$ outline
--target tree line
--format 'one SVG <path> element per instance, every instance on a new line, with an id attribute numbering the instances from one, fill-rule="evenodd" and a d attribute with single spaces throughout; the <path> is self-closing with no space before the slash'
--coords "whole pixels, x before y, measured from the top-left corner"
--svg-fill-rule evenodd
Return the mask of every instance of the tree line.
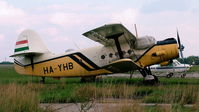
<path id="1" fill-rule="evenodd" d="M 186 58 L 184 58 L 184 62 L 182 58 L 178 58 L 177 60 L 182 63 L 195 65 L 199 65 L 199 56 L 190 56 Z"/>

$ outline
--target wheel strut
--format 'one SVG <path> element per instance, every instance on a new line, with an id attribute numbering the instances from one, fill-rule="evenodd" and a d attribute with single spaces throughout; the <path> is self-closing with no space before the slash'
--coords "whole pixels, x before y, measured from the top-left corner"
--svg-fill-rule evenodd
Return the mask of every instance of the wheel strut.
<path id="1" fill-rule="evenodd" d="M 153 76 L 150 68 L 151 67 L 146 67 L 142 69 L 139 69 L 140 72 L 144 78 L 144 83 L 151 84 L 153 85 L 158 83 L 159 81 L 158 82 L 158 77 L 154 75 Z"/>

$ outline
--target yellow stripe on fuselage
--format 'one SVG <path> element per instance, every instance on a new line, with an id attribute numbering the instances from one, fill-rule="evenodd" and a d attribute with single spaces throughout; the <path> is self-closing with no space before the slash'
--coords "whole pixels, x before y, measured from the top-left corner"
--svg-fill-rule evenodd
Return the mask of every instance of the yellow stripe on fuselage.
<path id="1" fill-rule="evenodd" d="M 89 76 L 102 74 L 106 74 L 113 73 L 109 71 L 104 69 L 100 69 L 89 71 L 87 70 L 75 61 L 68 56 L 64 57 L 62 57 L 55 59 L 53 59 L 48 61 L 35 64 L 34 63 L 34 68 L 33 70 L 31 65 L 30 65 L 23 67 L 22 67 L 19 65 L 15 64 L 15 68 L 18 73 L 23 74 L 31 75 L 36 76 L 40 76 L 57 77 L 68 77 L 85 76 Z M 89 65 L 88 62 L 87 64 Z"/>

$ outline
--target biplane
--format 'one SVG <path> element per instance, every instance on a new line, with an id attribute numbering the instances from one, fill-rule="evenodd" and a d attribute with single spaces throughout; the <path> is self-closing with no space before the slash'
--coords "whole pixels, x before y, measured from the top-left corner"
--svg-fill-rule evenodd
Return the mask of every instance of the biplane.
<path id="1" fill-rule="evenodd" d="M 168 38 L 164 40 L 160 41 L 156 41 L 154 37 L 150 36 L 137 37 L 134 35 L 121 24 L 107 24 L 89 31 L 82 34 L 90 39 L 101 44 L 93 47 L 77 50 L 71 50 L 62 54 L 54 54 L 49 51 L 42 41 L 39 35 L 34 31 L 29 29 L 24 31 L 19 35 L 15 46 L 14 53 L 11 57 L 14 57 L 14 68 L 19 74 L 23 74 L 33 76 L 37 76 L 42 77 L 42 82 L 44 82 L 46 77 L 52 77 L 58 79 L 64 77 L 81 77 L 81 81 L 94 80 L 96 79 L 96 76 L 100 75 L 118 73 L 122 73 L 130 71 L 138 70 L 144 78 L 144 80 L 150 83 L 154 83 L 158 82 L 158 78 L 152 74 L 149 66 L 155 64 L 168 62 L 174 59 L 179 57 L 179 49 L 181 45 L 177 42 L 175 38 Z M 180 41 L 179 36 L 178 37 L 178 41 Z"/>

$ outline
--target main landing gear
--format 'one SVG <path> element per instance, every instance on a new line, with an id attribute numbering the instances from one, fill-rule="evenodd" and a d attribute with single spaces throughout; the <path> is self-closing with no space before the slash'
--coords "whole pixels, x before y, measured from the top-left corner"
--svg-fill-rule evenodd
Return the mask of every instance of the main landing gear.
<path id="1" fill-rule="evenodd" d="M 144 83 L 154 85 L 159 83 L 158 77 L 154 75 L 152 75 L 150 67 L 146 67 L 143 69 L 139 69 L 139 71 L 142 75 L 144 78 Z"/>

